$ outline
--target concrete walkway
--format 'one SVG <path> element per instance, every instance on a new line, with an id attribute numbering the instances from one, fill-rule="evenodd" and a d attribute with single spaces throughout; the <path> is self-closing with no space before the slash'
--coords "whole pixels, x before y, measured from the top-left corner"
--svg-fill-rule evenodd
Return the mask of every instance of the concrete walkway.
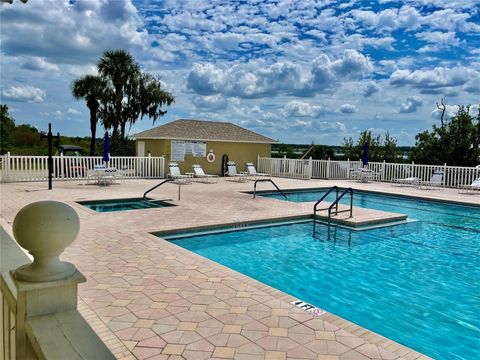
<path id="1" fill-rule="evenodd" d="M 67 202 L 75 208 L 81 219 L 81 230 L 79 236 L 63 257 L 74 263 L 87 278 L 87 283 L 80 286 L 79 310 L 86 319 L 119 359 L 208 359 L 212 358 L 259 359 L 426 359 L 420 354 L 331 314 L 316 317 L 291 305 L 292 297 L 150 234 L 153 232 L 312 214 L 312 203 L 293 203 L 264 198 L 252 199 L 251 195 L 242 192 L 253 190 L 253 183 L 235 183 L 221 179 L 218 184 L 196 184 L 182 186 L 182 199 L 177 201 L 178 185 L 168 184 L 152 192 L 151 198 L 170 199 L 178 206 L 163 208 L 104 213 L 96 213 L 74 202 L 84 200 L 140 197 L 146 189 L 156 184 L 159 180 L 132 180 L 106 187 L 77 182 L 55 182 L 53 191 L 47 191 L 45 183 L 17 183 L 1 185 L 1 224 L 11 235 L 11 225 L 17 211 L 29 203 L 40 200 L 57 200 Z M 352 186 L 358 189 L 379 191 L 476 204 L 480 201 L 480 196 L 459 194 L 453 189 L 422 191 L 411 188 L 397 188 L 389 184 L 375 183 L 364 184 L 347 181 L 300 181 L 285 179 L 274 179 L 282 189 L 325 187 L 333 185 Z M 259 185 L 260 190 L 271 189 L 267 183 Z"/>

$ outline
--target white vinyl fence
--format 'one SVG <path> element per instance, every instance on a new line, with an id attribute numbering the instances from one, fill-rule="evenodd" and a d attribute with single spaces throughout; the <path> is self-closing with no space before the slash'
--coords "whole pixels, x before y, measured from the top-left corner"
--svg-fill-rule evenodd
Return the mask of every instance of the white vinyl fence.
<path id="1" fill-rule="evenodd" d="M 361 161 L 344 161 L 316 160 L 308 159 L 304 160 L 281 158 L 272 158 L 258 157 L 258 171 L 268 173 L 274 176 L 301 179 L 309 179 L 313 178 L 324 179 L 348 179 L 352 178 L 352 170 L 362 166 Z M 462 167 L 442 165 L 424 165 L 411 163 L 407 164 L 400 163 L 370 162 L 366 167 L 374 172 L 376 181 L 391 182 L 395 180 L 410 177 L 417 177 L 421 181 L 429 181 L 434 170 L 442 170 L 444 173 L 444 186 L 456 188 L 466 185 L 471 184 L 473 180 L 480 178 L 480 166 L 474 167 Z"/>
<path id="2" fill-rule="evenodd" d="M 100 156 L 96 157 L 82 156 L 53 156 L 53 169 L 52 178 L 55 180 L 78 180 L 85 179 L 87 175 L 87 171 L 94 169 L 95 165 L 105 165 L 109 167 L 127 170 L 124 172 L 126 178 L 163 178 L 165 161 L 163 157 L 154 157 L 150 156 L 142 157 L 121 157 L 111 156 L 109 162 L 105 164 Z M 19 156 L 7 154 L 0 157 L 1 163 L 1 182 L 7 182 L 32 181 L 42 181 L 48 179 L 48 156 Z"/>
<path id="3" fill-rule="evenodd" d="M 311 161 L 307 159 L 307 160 L 294 159 L 280 158 L 270 158 L 258 157 L 257 161 L 257 165 L 259 169 L 259 172 L 267 173 L 273 176 L 294 178 L 299 179 L 303 179 L 307 180 L 311 178 Z"/>

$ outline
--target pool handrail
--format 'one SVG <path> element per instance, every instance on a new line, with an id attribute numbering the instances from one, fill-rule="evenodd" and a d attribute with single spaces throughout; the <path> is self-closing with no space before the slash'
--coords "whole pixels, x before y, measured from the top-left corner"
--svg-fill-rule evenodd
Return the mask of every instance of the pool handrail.
<path id="1" fill-rule="evenodd" d="M 171 182 L 175 179 L 165 179 L 165 180 L 153 187 L 146 191 L 143 195 L 143 199 L 146 200 L 146 195 L 150 192 L 167 182 Z"/>
<path id="2" fill-rule="evenodd" d="M 334 214 L 350 211 L 350 219 L 353 215 L 353 190 L 351 187 L 343 190 L 340 196 L 339 194 L 339 190 L 338 186 L 333 186 L 316 202 L 314 206 L 313 223 L 314 233 L 315 231 L 317 215 L 316 217 L 317 211 L 328 210 L 328 226 L 330 226 L 331 219 L 333 207 L 335 207 Z M 317 208 L 320 203 L 335 189 L 336 195 L 335 200 L 331 203 L 329 207 L 320 209 Z M 338 211 L 338 202 L 348 193 L 350 193 L 350 205 L 349 209 Z"/>
<path id="3" fill-rule="evenodd" d="M 335 205 L 336 206 L 335 215 L 339 213 L 348 212 L 350 212 L 350 219 L 353 215 L 353 190 L 350 186 L 349 188 L 345 189 L 330 206 L 328 209 L 328 226 L 330 226 L 331 217 L 332 213 L 332 209 Z M 348 193 L 350 193 L 350 205 L 349 209 L 343 210 L 338 211 L 338 202 Z"/>
<path id="4" fill-rule="evenodd" d="M 273 184 L 278 191 L 282 194 L 284 198 L 288 200 L 287 196 L 284 193 L 271 179 L 256 179 L 254 183 L 254 194 L 253 198 L 257 197 L 256 196 L 256 187 L 258 182 L 265 182 L 267 181 Z"/>
<path id="5" fill-rule="evenodd" d="M 336 198 L 335 202 L 337 202 L 338 198 L 338 194 L 339 190 L 338 186 L 333 186 L 314 204 L 314 214 L 315 216 L 317 211 L 328 210 L 328 208 L 321 209 L 317 209 L 317 206 L 334 190 L 336 190 Z M 337 204 L 337 211 L 338 209 L 338 202 Z"/>

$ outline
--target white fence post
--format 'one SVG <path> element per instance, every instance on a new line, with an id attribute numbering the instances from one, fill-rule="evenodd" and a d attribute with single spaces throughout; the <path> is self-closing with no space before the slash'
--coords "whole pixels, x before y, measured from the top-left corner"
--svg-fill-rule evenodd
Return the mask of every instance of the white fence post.
<path id="1" fill-rule="evenodd" d="M 330 158 L 328 158 L 326 172 L 326 179 L 329 179 L 330 177 Z"/>
<path id="2" fill-rule="evenodd" d="M 152 168 L 151 159 L 151 155 L 152 154 L 148 153 L 147 160 L 147 176 L 148 178 L 152 178 Z"/>
<path id="3" fill-rule="evenodd" d="M 309 164 L 308 179 L 310 180 L 312 177 L 312 169 L 313 165 L 312 158 L 310 155 L 309 160 Z"/>
<path id="4" fill-rule="evenodd" d="M 64 167 L 64 157 L 63 153 L 60 153 L 60 167 L 59 178 L 60 176 L 63 180 L 65 178 Z"/>
<path id="5" fill-rule="evenodd" d="M 3 169 L 5 173 L 5 176 L 4 181 L 6 182 L 10 182 L 11 180 L 11 173 L 10 152 L 7 152 L 5 159 L 4 157 L 4 162 Z"/>
<path id="6" fill-rule="evenodd" d="M 447 182 L 449 175 L 448 173 L 447 175 L 447 163 L 444 163 L 444 169 L 443 171 L 444 175 L 443 182 L 443 186 L 447 186 L 448 183 Z"/>

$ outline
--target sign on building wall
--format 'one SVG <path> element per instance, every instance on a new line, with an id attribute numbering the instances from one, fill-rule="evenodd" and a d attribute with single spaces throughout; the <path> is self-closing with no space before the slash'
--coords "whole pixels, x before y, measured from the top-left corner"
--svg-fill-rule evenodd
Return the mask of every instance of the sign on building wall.
<path id="1" fill-rule="evenodd" d="M 206 146 L 206 142 L 194 142 L 193 145 L 193 156 L 196 157 L 205 157 L 206 155 L 206 151 L 207 147 Z"/>
<path id="2" fill-rule="evenodd" d="M 172 140 L 171 143 L 171 161 L 184 161 L 185 155 L 192 155 L 195 157 L 206 157 L 206 142 L 194 141 Z"/>
<path id="3" fill-rule="evenodd" d="M 171 160 L 174 161 L 184 161 L 184 159 L 186 151 L 185 141 L 181 141 L 173 140 L 171 142 Z"/>

